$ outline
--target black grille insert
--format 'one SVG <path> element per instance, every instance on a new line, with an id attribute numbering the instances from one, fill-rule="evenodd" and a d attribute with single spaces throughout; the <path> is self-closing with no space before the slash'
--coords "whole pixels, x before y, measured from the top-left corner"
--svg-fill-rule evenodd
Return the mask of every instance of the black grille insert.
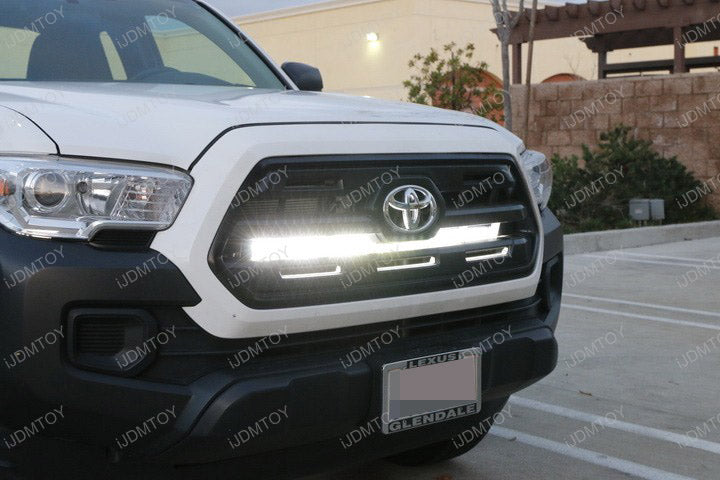
<path id="1" fill-rule="evenodd" d="M 255 167 L 236 195 L 218 232 L 209 256 L 210 265 L 216 275 L 236 297 L 252 308 L 263 309 L 322 304 L 404 295 L 472 286 L 522 277 L 532 272 L 537 256 L 538 230 L 528 189 L 512 158 L 504 155 L 438 155 L 327 156 L 265 159 Z M 440 220 L 432 228 L 416 237 L 390 231 L 382 207 L 389 192 L 405 185 L 416 185 L 431 192 L 436 197 Z M 251 239 L 304 238 L 296 242 L 312 249 L 313 237 L 333 236 L 333 240 L 348 245 L 341 255 L 314 259 L 298 257 L 295 243 L 289 254 L 286 248 L 271 252 L 264 248 L 267 257 L 252 256 Z M 427 244 L 420 250 L 408 249 L 409 242 L 436 241 L 444 235 L 468 235 L 466 228 L 485 229 L 497 224 L 501 226 L 497 236 L 464 244 L 451 242 Z M 391 252 L 353 256 L 354 238 L 349 235 L 361 235 L 387 247 Z M 486 258 L 477 252 L 488 252 Z"/>

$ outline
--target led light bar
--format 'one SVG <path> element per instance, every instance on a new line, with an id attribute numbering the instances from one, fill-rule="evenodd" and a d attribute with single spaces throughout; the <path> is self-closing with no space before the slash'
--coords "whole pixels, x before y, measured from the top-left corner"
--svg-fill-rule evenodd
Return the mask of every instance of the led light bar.
<path id="1" fill-rule="evenodd" d="M 465 259 L 469 263 L 492 260 L 507 257 L 510 251 L 508 247 L 502 247 L 500 248 L 490 249 L 477 252 L 473 252 Z"/>
<path id="2" fill-rule="evenodd" d="M 434 266 L 438 264 L 436 257 L 422 257 L 419 259 L 410 259 L 405 263 L 401 263 L 401 264 L 377 267 L 377 272 L 385 272 L 426 268 Z"/>
<path id="3" fill-rule="evenodd" d="M 315 272 L 295 273 L 285 273 L 281 272 L 280 276 L 283 280 L 298 279 L 303 279 L 320 278 L 327 277 L 338 276 L 342 274 L 342 270 L 340 266 L 335 266 L 335 268 L 331 270 Z"/>
<path id="4" fill-rule="evenodd" d="M 500 223 L 477 225 L 442 228 L 431 239 L 393 242 L 383 242 L 375 233 L 361 234 L 350 234 L 280 237 L 262 237 L 249 240 L 251 260 L 257 262 L 292 261 L 308 261 L 324 259 L 338 259 L 419 251 L 468 245 L 497 240 L 500 228 Z"/>

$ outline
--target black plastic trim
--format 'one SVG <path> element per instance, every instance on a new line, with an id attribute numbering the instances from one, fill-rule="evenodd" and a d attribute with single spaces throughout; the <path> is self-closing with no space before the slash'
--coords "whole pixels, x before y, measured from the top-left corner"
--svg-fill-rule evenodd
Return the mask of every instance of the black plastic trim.
<path id="1" fill-rule="evenodd" d="M 118 321 L 130 319 L 137 320 L 142 328 L 131 338 L 126 338 L 129 332 L 125 332 L 124 347 L 132 349 L 143 346 L 143 342 L 157 334 L 157 324 L 155 320 L 147 311 L 140 309 L 116 309 L 80 308 L 71 310 L 68 314 L 67 326 L 66 349 L 69 361 L 77 367 L 92 371 L 117 375 L 127 377 L 132 377 L 138 374 L 154 361 L 157 354 L 157 349 L 147 349 L 148 353 L 139 359 L 133 365 L 128 364 L 124 369 L 118 361 L 116 356 L 83 353 L 79 351 L 81 346 L 78 337 L 81 322 L 91 318 Z"/>
<path id="2" fill-rule="evenodd" d="M 295 90 L 292 85 L 288 83 L 284 75 L 282 75 L 281 70 L 254 45 L 242 31 L 239 27 L 228 20 L 211 6 L 201 2 L 195 2 L 202 8 L 215 17 L 237 34 L 240 39 L 251 49 L 276 76 L 288 90 Z"/>
<path id="3" fill-rule="evenodd" d="M 246 128 L 274 126 L 311 125 L 408 125 L 441 126 L 452 126 L 495 130 L 493 127 L 480 125 L 433 122 L 402 122 L 380 121 L 319 121 L 315 122 L 277 122 L 255 123 L 233 126 L 226 129 L 214 138 L 201 152 L 188 168 L 188 172 L 192 170 L 202 158 L 218 141 L 228 133 L 234 130 Z"/>

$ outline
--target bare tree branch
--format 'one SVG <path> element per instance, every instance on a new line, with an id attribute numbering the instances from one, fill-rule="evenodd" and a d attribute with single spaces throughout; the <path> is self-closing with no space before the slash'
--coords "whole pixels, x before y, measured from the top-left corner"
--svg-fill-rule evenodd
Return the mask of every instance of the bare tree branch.
<path id="1" fill-rule="evenodd" d="M 510 26 L 510 31 L 512 31 L 518 24 L 524 14 L 525 9 L 524 6 L 524 0 L 520 0 L 519 9 L 518 13 L 515 16 Z"/>
<path id="2" fill-rule="evenodd" d="M 503 74 L 503 90 L 504 108 L 505 124 L 508 129 L 512 130 L 512 108 L 510 92 L 510 58 L 509 45 L 511 36 L 513 29 L 517 26 L 525 12 L 524 0 L 519 0 L 519 10 L 514 16 L 509 9 L 507 0 L 490 0 L 493 10 L 496 26 L 496 33 L 501 44 L 501 51 Z"/>
<path id="3" fill-rule="evenodd" d="M 534 43 L 535 29 L 537 17 L 537 12 L 538 0 L 533 0 L 530 22 L 528 45 L 528 53 L 526 79 L 525 117 L 526 118 L 525 129 L 525 137 L 528 138 L 530 127 L 530 111 L 531 95 L 532 73 L 534 50 Z"/>

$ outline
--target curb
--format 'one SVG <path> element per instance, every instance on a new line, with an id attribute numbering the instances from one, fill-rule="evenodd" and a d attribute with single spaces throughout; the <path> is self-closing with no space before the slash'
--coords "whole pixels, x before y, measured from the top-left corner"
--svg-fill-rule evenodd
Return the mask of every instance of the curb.
<path id="1" fill-rule="evenodd" d="M 564 236 L 565 248 L 565 255 L 569 255 L 614 250 L 701 239 L 716 237 L 720 237 L 720 221 L 708 221 L 695 223 L 648 227 L 606 231 L 571 234 Z"/>

